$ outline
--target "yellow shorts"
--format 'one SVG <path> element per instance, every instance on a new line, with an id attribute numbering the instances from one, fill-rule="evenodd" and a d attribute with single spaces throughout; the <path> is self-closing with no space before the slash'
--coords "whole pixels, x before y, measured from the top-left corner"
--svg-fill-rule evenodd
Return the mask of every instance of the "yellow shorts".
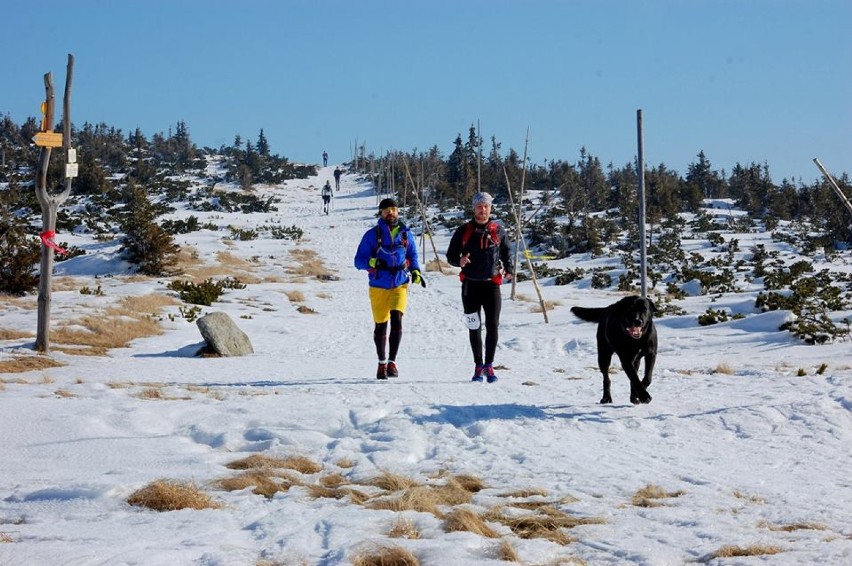
<path id="1" fill-rule="evenodd" d="M 404 313 L 407 306 L 408 290 L 408 283 L 392 289 L 387 289 L 376 287 L 369 287 L 369 294 L 374 322 L 381 323 L 388 321 L 390 317 L 390 310 L 396 310 Z"/>

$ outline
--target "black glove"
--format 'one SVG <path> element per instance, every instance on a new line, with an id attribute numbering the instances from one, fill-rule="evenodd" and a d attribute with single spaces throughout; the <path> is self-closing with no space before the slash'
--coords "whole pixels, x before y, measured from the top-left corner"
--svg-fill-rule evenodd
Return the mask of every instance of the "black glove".
<path id="1" fill-rule="evenodd" d="M 415 269 L 411 271 L 412 283 L 416 284 L 420 284 L 424 288 L 426 288 L 427 284 L 420 271 Z"/>

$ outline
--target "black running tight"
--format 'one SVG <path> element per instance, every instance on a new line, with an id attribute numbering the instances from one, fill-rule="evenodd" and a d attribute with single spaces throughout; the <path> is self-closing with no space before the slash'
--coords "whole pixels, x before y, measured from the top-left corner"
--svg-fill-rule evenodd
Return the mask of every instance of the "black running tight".
<path id="1" fill-rule="evenodd" d="M 482 323 L 477 330 L 469 330 L 469 338 L 475 364 L 479 365 L 493 363 L 498 341 L 498 331 L 502 300 L 499 285 L 491 281 L 475 281 L 465 280 L 462 285 L 462 301 L 465 314 L 478 313 L 481 317 L 484 312 L 484 325 L 486 332 L 484 361 L 482 347 Z"/>
<path id="2" fill-rule="evenodd" d="M 402 330 L 402 319 L 403 313 L 393 309 L 390 313 L 390 326 L 389 347 L 389 354 L 387 358 L 385 355 L 385 348 L 387 336 L 387 330 L 388 322 L 376 323 L 374 331 L 374 340 L 379 361 L 390 360 L 395 360 L 401 342 Z"/>

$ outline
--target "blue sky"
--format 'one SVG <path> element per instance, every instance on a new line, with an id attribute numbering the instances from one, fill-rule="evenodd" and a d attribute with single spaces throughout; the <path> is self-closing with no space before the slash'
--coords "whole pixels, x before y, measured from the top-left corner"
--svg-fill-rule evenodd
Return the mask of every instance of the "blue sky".
<path id="1" fill-rule="evenodd" d="M 606 163 L 623 166 L 637 155 L 636 110 L 643 109 L 646 165 L 663 164 L 684 174 L 702 149 L 715 169 L 729 172 L 736 163 L 767 162 L 776 183 L 785 177 L 810 182 L 821 176 L 811 160 L 817 156 L 834 175 L 852 171 L 852 5 L 848 0 L 696 0 L 506 1 L 502 0 L 360 1 L 76 0 L 72 2 L 14 0 L 3 4 L 1 112 L 18 123 L 37 114 L 44 92 L 42 75 L 51 70 L 60 102 L 68 52 L 76 56 L 71 118 L 76 125 L 104 122 L 127 133 L 138 127 L 149 137 L 184 119 L 195 144 L 214 147 L 232 143 L 236 134 L 255 142 L 262 127 L 273 152 L 297 161 L 316 163 L 326 149 L 333 164 L 349 159 L 356 141 L 378 154 L 390 149 L 425 151 L 436 145 L 448 156 L 456 136 L 478 122 L 488 151 L 492 135 L 501 143 L 503 155 L 511 147 L 522 153 L 528 127 L 530 160 L 559 159 L 577 162 L 581 146 Z"/>

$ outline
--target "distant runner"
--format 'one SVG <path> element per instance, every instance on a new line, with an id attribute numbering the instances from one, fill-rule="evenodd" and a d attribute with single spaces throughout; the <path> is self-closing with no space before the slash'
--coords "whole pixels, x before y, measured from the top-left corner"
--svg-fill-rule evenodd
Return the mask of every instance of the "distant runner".
<path id="1" fill-rule="evenodd" d="M 322 189 L 321 194 L 323 201 L 323 211 L 325 214 L 329 214 L 329 210 L 330 204 L 333 194 L 333 192 L 329 181 L 326 181 L 326 183 Z"/>
<path id="2" fill-rule="evenodd" d="M 339 191 L 340 187 L 340 179 L 342 172 L 337 166 L 334 171 L 334 177 L 336 185 L 336 190 Z"/>

